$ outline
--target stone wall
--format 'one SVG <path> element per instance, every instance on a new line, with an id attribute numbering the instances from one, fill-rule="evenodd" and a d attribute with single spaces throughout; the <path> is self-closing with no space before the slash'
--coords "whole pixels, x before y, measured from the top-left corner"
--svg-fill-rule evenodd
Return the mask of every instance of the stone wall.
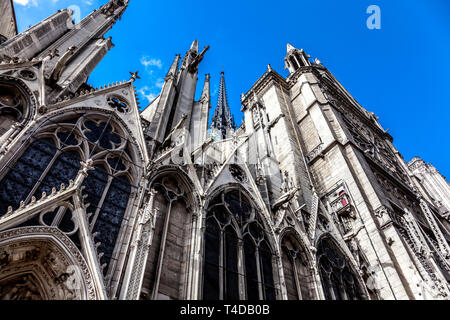
<path id="1" fill-rule="evenodd" d="M 14 13 L 13 0 L 4 0 L 0 2 L 0 12 L 2 13 L 0 16 L 0 35 L 1 35 L 8 39 L 11 38 L 17 34 L 16 18 Z"/>

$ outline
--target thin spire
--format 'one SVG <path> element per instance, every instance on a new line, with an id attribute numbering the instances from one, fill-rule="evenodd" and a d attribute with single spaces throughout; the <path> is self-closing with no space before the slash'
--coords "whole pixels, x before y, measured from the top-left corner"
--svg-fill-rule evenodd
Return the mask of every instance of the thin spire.
<path id="1" fill-rule="evenodd" d="M 179 63 L 180 59 L 180 55 L 178 54 L 177 54 L 174 59 L 174 60 L 171 65 L 170 69 L 168 71 L 165 79 L 166 81 L 171 77 L 175 78 L 178 72 Z"/>
<path id="2" fill-rule="evenodd" d="M 211 128 L 211 132 L 215 131 L 215 132 L 219 133 L 220 137 L 223 139 L 227 138 L 232 131 L 236 128 L 235 122 L 230 110 L 228 102 L 225 81 L 224 71 L 222 69 L 221 75 L 220 86 L 217 106 L 214 115 L 212 119 Z"/>
<path id="3" fill-rule="evenodd" d="M 295 46 L 294 48 L 290 43 L 287 43 L 287 53 L 291 52 L 291 51 L 295 50 Z"/>
<path id="4" fill-rule="evenodd" d="M 195 39 L 191 45 L 190 50 L 197 52 L 198 52 L 199 48 L 199 43 L 197 39 Z"/>
<path id="5" fill-rule="evenodd" d="M 205 77 L 204 85 L 201 97 L 201 99 L 207 99 L 209 103 L 210 95 L 210 74 L 206 74 Z"/>

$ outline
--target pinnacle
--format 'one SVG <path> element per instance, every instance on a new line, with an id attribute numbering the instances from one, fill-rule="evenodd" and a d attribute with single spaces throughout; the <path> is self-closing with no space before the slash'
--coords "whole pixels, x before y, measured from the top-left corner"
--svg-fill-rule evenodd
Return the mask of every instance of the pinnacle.
<path id="1" fill-rule="evenodd" d="M 198 52 L 199 48 L 199 43 L 197 39 L 195 39 L 192 44 L 190 48 L 192 50 L 196 52 Z"/>
<path id="2" fill-rule="evenodd" d="M 287 43 L 287 53 L 291 52 L 291 51 L 295 50 L 295 46 L 294 48 L 290 43 Z"/>

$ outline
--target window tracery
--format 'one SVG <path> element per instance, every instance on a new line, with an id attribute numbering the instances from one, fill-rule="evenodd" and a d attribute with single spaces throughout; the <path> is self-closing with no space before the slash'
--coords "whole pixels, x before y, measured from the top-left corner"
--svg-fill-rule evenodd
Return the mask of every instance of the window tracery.
<path id="1" fill-rule="evenodd" d="M 34 71 L 28 69 L 24 69 L 24 70 L 19 71 L 19 76 L 23 79 L 28 81 L 32 81 L 36 80 L 37 77 Z"/>
<path id="2" fill-rule="evenodd" d="M 282 260 L 285 279 L 288 298 L 290 300 L 307 300 L 313 298 L 308 287 L 310 281 L 309 277 L 310 277 L 308 265 L 305 255 L 298 242 L 292 235 L 286 235 L 282 241 Z"/>
<path id="3" fill-rule="evenodd" d="M 317 256 L 320 276 L 326 300 L 361 300 L 364 298 L 355 275 L 353 273 L 345 257 L 330 239 L 325 238 L 321 240 L 318 247 Z"/>
<path id="4" fill-rule="evenodd" d="M 116 110 L 121 113 L 125 113 L 128 112 L 129 108 L 128 104 L 120 98 L 115 96 L 114 96 L 107 98 L 107 102 L 110 107 Z"/>
<path id="5" fill-rule="evenodd" d="M 187 262 L 189 249 L 191 242 L 192 215 L 189 208 L 192 199 L 188 199 L 189 195 L 189 188 L 182 183 L 177 175 L 170 175 L 157 178 L 151 187 L 155 190 L 154 207 L 156 218 L 155 225 L 147 260 L 141 292 L 141 299 L 147 300 L 170 299 L 185 299 L 185 279 L 189 262 Z"/>
<path id="6" fill-rule="evenodd" d="M 71 180 L 75 180 L 81 168 L 81 161 L 93 160 L 93 169 L 88 171 L 88 176 L 83 180 L 82 193 L 87 210 L 88 219 L 92 233 L 96 235 L 95 241 L 98 245 L 98 251 L 105 275 L 113 253 L 134 186 L 132 183 L 138 169 L 131 156 L 131 142 L 120 135 L 116 127 L 112 122 L 112 118 L 106 119 L 100 116 L 82 114 L 74 117 L 57 122 L 53 121 L 32 138 L 29 145 L 21 155 L 10 160 L 11 164 L 7 164 L 0 174 L 0 217 L 4 215 L 10 206 L 13 210 L 18 209 L 22 202 L 27 205 L 33 197 L 39 199 L 44 195 L 50 195 L 54 189 L 60 190 L 61 185 L 69 185 Z M 68 233 L 78 246 L 77 239 L 73 238 L 71 232 L 76 231 L 76 226 L 72 226 L 69 216 L 60 215 L 61 222 L 56 225 L 64 232 Z M 50 214 L 42 216 L 40 224 L 48 225 L 51 219 Z"/>
<path id="7" fill-rule="evenodd" d="M 7 131 L 14 123 L 23 121 L 25 117 L 27 111 L 28 103 L 26 98 L 23 92 L 16 86 L 11 83 L 3 81 L 0 81 L 0 135 Z"/>
<path id="8" fill-rule="evenodd" d="M 275 300 L 277 295 L 274 283 L 273 270 L 273 255 L 268 240 L 268 236 L 255 210 L 245 196 L 238 190 L 228 190 L 221 193 L 210 202 L 207 214 L 206 227 L 204 238 L 205 242 L 204 265 L 204 276 L 203 299 L 208 300 Z M 241 296 L 239 292 L 240 282 L 245 288 L 245 296 Z M 237 263 L 242 260 L 242 264 Z"/>

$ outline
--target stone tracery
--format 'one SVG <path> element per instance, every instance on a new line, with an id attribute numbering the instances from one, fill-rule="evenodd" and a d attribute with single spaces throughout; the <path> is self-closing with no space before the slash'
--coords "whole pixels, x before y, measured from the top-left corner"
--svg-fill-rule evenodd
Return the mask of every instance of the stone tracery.
<path id="1" fill-rule="evenodd" d="M 243 193 L 238 190 L 225 190 L 213 198 L 209 204 L 207 212 L 205 239 L 204 283 L 203 292 L 203 298 L 207 300 L 213 299 L 230 300 L 243 299 L 239 293 L 240 284 L 245 287 L 245 298 L 249 300 L 275 300 L 277 296 L 277 290 L 274 284 L 273 261 L 273 250 L 270 246 L 269 236 L 265 230 L 256 209 L 252 206 Z M 243 259 L 245 267 L 241 270 L 238 266 L 238 259 Z"/>

